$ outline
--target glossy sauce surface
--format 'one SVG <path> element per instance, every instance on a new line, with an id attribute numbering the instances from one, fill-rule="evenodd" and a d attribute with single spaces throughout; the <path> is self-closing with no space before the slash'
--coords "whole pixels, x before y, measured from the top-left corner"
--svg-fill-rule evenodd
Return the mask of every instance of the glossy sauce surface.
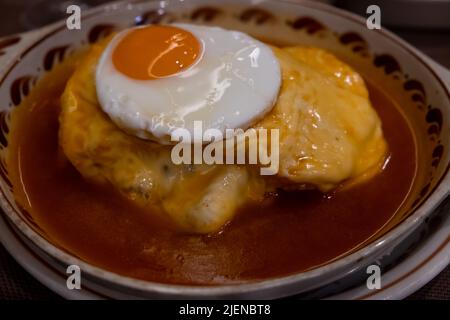
<path id="1" fill-rule="evenodd" d="M 162 222 L 125 200 L 113 191 L 91 185 L 83 179 L 62 154 L 58 146 L 58 128 L 59 98 L 72 67 L 67 66 L 53 72 L 42 81 L 26 101 L 15 110 L 10 138 L 10 154 L 9 165 L 17 199 L 31 214 L 53 242 L 86 261 L 117 273 L 148 280 L 169 283 L 200 284 L 215 284 L 248 281 L 290 274 L 317 266 L 344 254 L 376 233 L 396 212 L 407 195 L 413 180 L 417 161 L 413 137 L 408 125 L 393 102 L 378 88 L 368 83 L 371 101 L 383 122 L 384 135 L 389 145 L 390 157 L 383 172 L 364 184 L 325 195 L 315 191 L 282 193 L 260 205 L 243 208 L 234 220 L 219 234 L 212 236 L 202 236 L 181 234 L 164 227 Z"/>

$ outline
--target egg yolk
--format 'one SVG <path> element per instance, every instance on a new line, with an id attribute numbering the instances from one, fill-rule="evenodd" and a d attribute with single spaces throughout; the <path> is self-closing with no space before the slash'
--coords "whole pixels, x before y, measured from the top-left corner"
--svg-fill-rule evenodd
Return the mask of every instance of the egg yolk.
<path id="1" fill-rule="evenodd" d="M 188 68 L 196 61 L 201 52 L 201 44 L 193 34 L 185 30 L 172 26 L 165 26 L 153 25 L 146 27 L 135 29 L 124 36 L 117 45 L 113 52 L 112 57 L 113 63 L 116 69 L 127 76 L 137 80 L 147 80 L 160 78 L 170 76 Z"/>

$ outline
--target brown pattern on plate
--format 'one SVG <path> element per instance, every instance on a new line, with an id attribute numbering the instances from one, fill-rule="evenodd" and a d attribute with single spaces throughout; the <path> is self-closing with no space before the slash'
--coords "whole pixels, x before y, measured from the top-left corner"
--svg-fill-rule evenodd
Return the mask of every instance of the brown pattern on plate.
<path id="1" fill-rule="evenodd" d="M 379 67 L 384 68 L 384 72 L 388 75 L 394 72 L 400 72 L 402 71 L 400 66 L 397 60 L 392 56 L 388 54 L 379 54 L 381 55 L 376 55 L 373 62 L 376 67 Z"/>
<path id="2" fill-rule="evenodd" d="M 434 132 L 435 130 L 438 135 L 441 131 L 443 122 L 443 118 L 441 110 L 437 108 L 434 108 L 430 106 L 430 107 L 426 114 L 426 122 L 430 124 L 435 125 L 436 129 L 433 130 Z"/>
<path id="3" fill-rule="evenodd" d="M 116 26 L 111 24 L 100 24 L 95 26 L 89 31 L 88 36 L 88 40 L 90 44 L 94 43 L 110 34 L 115 30 Z"/>
<path id="4" fill-rule="evenodd" d="M 223 14 L 223 11 L 217 8 L 213 7 L 200 7 L 192 12 L 190 18 L 190 19 L 194 21 L 198 21 L 200 20 L 204 22 L 210 22 L 215 19 L 220 15 Z"/>
<path id="5" fill-rule="evenodd" d="M 56 63 L 61 62 L 62 62 L 69 47 L 70 46 L 67 45 L 63 46 L 55 47 L 47 52 L 44 58 L 43 67 L 44 65 L 44 70 L 47 71 L 51 70 Z"/>
<path id="6" fill-rule="evenodd" d="M 368 45 L 366 41 L 358 34 L 354 32 L 347 32 L 339 36 L 339 40 L 342 44 L 351 46 L 353 52 L 358 53 L 363 56 L 366 57 L 368 56 Z"/>
<path id="7" fill-rule="evenodd" d="M 425 108 L 426 104 L 426 93 L 423 84 L 419 81 L 415 79 L 406 80 L 403 86 L 404 90 L 413 92 L 412 93 L 411 98 L 414 102 L 416 102 L 419 108 L 419 109 L 423 110 Z"/>
<path id="8" fill-rule="evenodd" d="M 432 161 L 432 165 L 433 167 L 437 167 L 439 165 L 441 158 L 442 160 L 442 154 L 443 156 L 444 149 L 443 145 L 439 143 L 434 149 L 432 153 L 433 160 Z"/>
<path id="9" fill-rule="evenodd" d="M 310 17 L 300 17 L 292 21 L 287 21 L 287 24 L 292 28 L 296 30 L 306 30 L 307 33 L 312 35 L 320 31 L 327 29 L 324 25 L 315 19 Z"/>
<path id="10" fill-rule="evenodd" d="M 10 113 L 5 111 L 1 111 L 0 114 L 0 148 L 4 148 L 8 146 L 8 142 L 7 138 L 8 132 L 9 134 L 8 120 Z"/>
<path id="11" fill-rule="evenodd" d="M 8 138 L 9 128 L 8 124 L 10 115 L 10 113 L 6 111 L 1 111 L 0 114 L 0 150 L 5 150 L 5 149 L 8 145 Z M 0 157 L 0 175 L 9 188 L 11 191 L 12 189 L 12 184 L 8 176 L 8 172 L 5 161 L 4 157 Z"/>
<path id="12" fill-rule="evenodd" d="M 133 23 L 137 26 L 149 24 L 159 24 L 163 22 L 167 23 L 171 23 L 176 21 L 176 17 L 172 14 L 166 11 L 159 9 L 161 10 L 153 10 L 145 12 L 142 14 L 135 17 L 135 22 Z"/>
<path id="13" fill-rule="evenodd" d="M 10 191 L 12 191 L 12 184 L 9 178 L 7 169 L 3 161 L 0 161 L 0 175 L 9 188 Z"/>
<path id="14" fill-rule="evenodd" d="M 27 75 L 29 76 L 23 76 L 14 80 L 11 86 L 10 91 L 10 95 L 12 103 L 16 106 L 20 104 L 23 98 L 24 97 L 28 95 L 32 86 L 34 85 L 36 81 L 36 77 L 31 76 Z"/>
<path id="15" fill-rule="evenodd" d="M 272 22 L 276 20 L 274 16 L 269 12 L 263 9 L 262 9 L 255 7 L 254 8 L 250 8 L 243 11 L 239 16 L 239 20 L 243 22 L 247 22 L 254 21 L 257 25 L 261 25 L 266 23 L 268 22 Z"/>

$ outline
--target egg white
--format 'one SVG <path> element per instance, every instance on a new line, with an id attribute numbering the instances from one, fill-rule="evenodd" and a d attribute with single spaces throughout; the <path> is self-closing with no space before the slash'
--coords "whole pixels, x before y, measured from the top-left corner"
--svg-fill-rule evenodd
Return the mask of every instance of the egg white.
<path id="1" fill-rule="evenodd" d="M 116 69 L 112 61 L 112 53 L 119 42 L 131 30 L 127 29 L 116 35 L 102 54 L 96 72 L 96 88 L 100 106 L 120 128 L 138 137 L 156 141 L 163 144 L 171 143 L 170 136 L 175 129 L 181 128 L 188 129 L 193 138 L 194 121 L 202 121 L 203 130 L 212 128 L 220 130 L 224 135 L 226 129 L 247 128 L 265 115 L 274 106 L 281 83 L 281 73 L 279 63 L 270 47 L 242 32 L 226 30 L 218 27 L 201 26 L 177 23 L 173 25 L 191 32 L 201 43 L 202 52 L 196 62 L 186 70 L 168 77 L 150 80 L 135 80 L 123 74 Z"/>

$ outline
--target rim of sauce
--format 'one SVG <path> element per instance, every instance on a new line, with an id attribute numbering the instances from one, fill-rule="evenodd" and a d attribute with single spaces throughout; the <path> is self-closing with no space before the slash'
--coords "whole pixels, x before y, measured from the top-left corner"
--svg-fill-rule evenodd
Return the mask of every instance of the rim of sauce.
<path id="1" fill-rule="evenodd" d="M 74 67 L 73 61 L 58 66 L 41 80 L 25 101 L 14 111 L 10 137 L 9 166 L 17 201 L 27 209 L 52 242 L 89 263 L 120 274 L 140 279 L 164 283 L 200 285 L 236 283 L 282 276 L 307 270 L 325 263 L 347 253 L 377 233 L 394 215 L 407 197 L 415 177 L 417 162 L 415 140 L 407 121 L 390 98 L 380 89 L 366 80 L 372 104 L 382 121 L 385 138 L 389 146 L 390 158 L 382 172 L 369 180 L 353 187 L 325 195 L 317 191 L 283 192 L 266 203 L 244 207 L 222 232 L 213 236 L 180 234 L 168 228 L 161 228 L 159 222 L 114 191 L 87 183 L 64 156 L 58 145 L 58 128 L 59 98 Z"/>

